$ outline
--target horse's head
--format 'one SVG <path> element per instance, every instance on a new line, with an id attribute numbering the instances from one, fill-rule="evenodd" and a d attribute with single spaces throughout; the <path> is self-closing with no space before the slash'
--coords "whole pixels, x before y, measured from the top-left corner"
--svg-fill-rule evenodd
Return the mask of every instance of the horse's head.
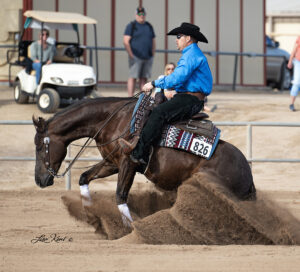
<path id="1" fill-rule="evenodd" d="M 53 181 L 67 152 L 67 148 L 63 141 L 59 139 L 58 135 L 52 134 L 48 130 L 48 124 L 44 119 L 40 117 L 37 119 L 33 117 L 33 123 L 36 129 L 36 133 L 34 141 L 36 146 L 36 155 L 35 176 L 35 180 L 36 184 L 42 188 L 53 185 Z"/>

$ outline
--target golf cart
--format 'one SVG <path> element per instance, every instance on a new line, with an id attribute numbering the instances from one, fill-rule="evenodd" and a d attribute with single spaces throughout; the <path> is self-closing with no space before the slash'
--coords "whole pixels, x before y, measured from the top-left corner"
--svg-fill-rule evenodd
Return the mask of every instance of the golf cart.
<path id="1" fill-rule="evenodd" d="M 36 77 L 31 71 L 30 75 L 25 68 L 18 73 L 14 82 L 14 97 L 16 102 L 21 104 L 28 103 L 29 97 L 35 98 L 39 109 L 45 113 L 52 113 L 56 111 L 61 104 L 70 104 L 75 101 L 92 95 L 93 91 L 97 89 L 98 75 L 98 65 L 97 54 L 95 54 L 96 74 L 91 66 L 83 65 L 80 59 L 84 52 L 84 47 L 80 46 L 78 24 L 91 24 L 94 26 L 95 46 L 97 48 L 96 26 L 97 20 L 77 13 L 55 12 L 30 10 L 24 13 L 26 20 L 24 25 L 24 29 L 20 38 L 18 49 L 18 60 L 13 65 L 17 65 L 25 67 L 30 59 L 30 44 L 34 41 L 23 40 L 24 33 L 28 28 L 39 29 L 42 34 L 43 29 L 53 29 L 72 30 L 76 32 L 77 36 L 77 43 L 57 42 L 53 39 L 52 43 L 55 45 L 56 52 L 52 63 L 42 66 L 39 84 L 36 83 Z M 41 57 L 43 53 L 41 48 Z"/>

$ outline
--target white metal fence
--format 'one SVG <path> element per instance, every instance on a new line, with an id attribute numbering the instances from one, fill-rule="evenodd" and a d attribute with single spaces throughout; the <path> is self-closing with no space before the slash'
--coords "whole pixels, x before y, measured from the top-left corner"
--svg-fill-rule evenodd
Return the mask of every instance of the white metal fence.
<path id="1" fill-rule="evenodd" d="M 288 158 L 284 159 L 272 158 L 252 158 L 252 128 L 257 126 L 258 127 L 300 127 L 300 123 L 291 123 L 269 122 L 213 122 L 217 126 L 245 126 L 247 130 L 246 136 L 246 148 L 247 152 L 246 157 L 249 163 L 256 162 L 261 162 L 284 163 L 300 163 L 300 158 Z M 4 120 L 0 120 L 0 125 L 33 125 L 32 121 L 15 120 L 9 121 Z M 0 157 L 0 161 L 35 161 L 35 157 Z M 78 161 L 98 162 L 102 159 L 99 153 L 99 157 L 91 157 L 79 158 Z M 66 175 L 65 179 L 66 185 L 66 189 L 69 190 L 71 189 L 71 169 Z M 73 159 L 73 157 L 70 157 L 71 151 L 71 147 L 69 145 L 67 155 L 64 161 L 66 163 L 66 167 L 68 167 L 70 163 Z"/>

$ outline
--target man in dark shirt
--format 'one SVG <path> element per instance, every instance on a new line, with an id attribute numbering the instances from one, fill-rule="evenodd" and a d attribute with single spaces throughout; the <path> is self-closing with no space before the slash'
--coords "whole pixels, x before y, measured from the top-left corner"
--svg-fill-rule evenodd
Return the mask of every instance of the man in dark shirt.
<path id="1" fill-rule="evenodd" d="M 129 76 L 127 85 L 128 91 L 128 96 L 133 96 L 136 83 L 136 79 L 139 79 L 140 90 L 142 90 L 142 86 L 146 83 L 147 79 L 151 77 L 151 72 L 154 54 L 155 52 L 155 34 L 153 28 L 150 23 L 146 22 L 146 13 L 144 7 L 138 7 L 136 11 L 136 20 L 128 24 L 125 30 L 123 40 L 124 45 L 129 57 Z"/>

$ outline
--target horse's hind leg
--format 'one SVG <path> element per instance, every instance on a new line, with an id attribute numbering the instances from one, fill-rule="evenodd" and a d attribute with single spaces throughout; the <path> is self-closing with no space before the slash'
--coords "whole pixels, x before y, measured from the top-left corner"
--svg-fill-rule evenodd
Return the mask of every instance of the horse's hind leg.
<path id="1" fill-rule="evenodd" d="M 103 160 L 97 164 L 87 171 L 82 174 L 81 175 L 79 181 L 80 189 L 82 197 L 83 196 L 90 200 L 91 199 L 88 186 L 90 182 L 91 181 L 95 179 L 102 178 L 118 173 L 118 168 L 113 164 L 104 160 Z"/>

